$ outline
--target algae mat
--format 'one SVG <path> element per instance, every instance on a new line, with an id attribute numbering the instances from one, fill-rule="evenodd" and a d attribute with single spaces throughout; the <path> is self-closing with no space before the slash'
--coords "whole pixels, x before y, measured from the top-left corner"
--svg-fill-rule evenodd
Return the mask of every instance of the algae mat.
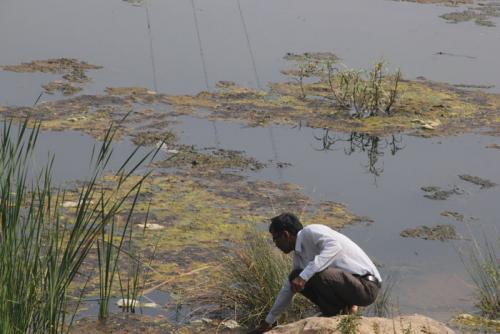
<path id="1" fill-rule="evenodd" d="M 225 257 L 245 242 L 246 231 L 248 227 L 266 228 L 269 218 L 284 211 L 298 212 L 305 224 L 314 223 L 322 223 L 338 229 L 345 225 L 370 220 L 366 217 L 360 217 L 350 212 L 345 205 L 333 202 L 313 202 L 301 193 L 296 185 L 285 183 L 277 184 L 266 181 L 248 181 L 244 176 L 215 171 L 208 178 L 205 173 L 199 175 L 193 172 L 180 172 L 173 174 L 155 173 L 148 177 L 142 186 L 132 219 L 134 233 L 131 242 L 127 243 L 120 267 L 123 278 L 127 275 L 129 255 L 143 263 L 141 278 L 144 285 L 143 291 L 148 294 L 161 290 L 182 296 L 182 304 L 188 304 L 191 308 L 201 307 L 206 313 L 206 308 L 215 305 L 206 303 L 204 298 L 208 298 L 213 291 Z M 106 177 L 101 183 L 102 190 L 109 193 L 104 196 L 123 196 L 120 192 L 112 193 L 115 184 L 118 180 L 114 177 Z M 86 261 L 84 272 L 93 273 L 96 269 L 96 255 L 94 251 Z M 87 284 L 88 294 L 97 293 L 98 278 L 96 274 Z M 139 180 L 140 176 L 133 176 L 120 189 L 128 189 Z M 123 223 L 132 204 L 132 199 L 124 207 L 123 216 L 117 219 Z M 66 216 L 74 214 L 74 205 L 64 205 Z M 76 194 L 67 193 L 66 197 L 67 203 L 72 203 Z M 78 291 L 85 282 L 81 281 L 74 286 Z M 119 286 L 115 285 L 115 295 L 120 296 Z"/>
<path id="2" fill-rule="evenodd" d="M 213 119 L 243 121 L 250 125 L 283 124 L 303 124 L 315 128 L 327 128 L 342 132 L 357 132 L 380 136 L 401 132 L 425 136 L 450 135 L 473 131 L 479 128 L 488 128 L 490 134 L 500 134 L 500 95 L 476 90 L 461 89 L 451 85 L 421 80 L 402 80 L 398 83 L 397 96 L 390 114 L 379 114 L 368 117 L 352 117 L 350 111 L 336 103 L 333 93 L 338 76 L 328 77 L 325 73 L 325 64 L 338 62 L 338 58 L 329 54 L 308 53 L 301 55 L 287 55 L 292 66 L 284 71 L 291 79 L 287 82 L 269 84 L 270 90 L 254 90 L 228 82 L 221 82 L 216 91 L 183 96 L 163 94 L 139 87 L 108 88 L 103 95 L 82 95 L 60 100 L 40 103 L 32 107 L 0 106 L 0 111 L 5 117 L 16 118 L 28 117 L 43 121 L 42 128 L 54 130 L 76 130 L 85 132 L 97 137 L 102 136 L 110 121 L 119 122 L 124 133 L 135 135 L 133 130 L 138 127 L 148 132 L 149 139 L 158 137 L 168 124 L 168 120 L 174 121 L 175 116 L 188 115 Z M 389 72 L 384 74 L 383 80 L 388 80 L 391 76 Z M 4 67 L 4 69 L 15 68 L 20 71 L 22 67 Z"/>

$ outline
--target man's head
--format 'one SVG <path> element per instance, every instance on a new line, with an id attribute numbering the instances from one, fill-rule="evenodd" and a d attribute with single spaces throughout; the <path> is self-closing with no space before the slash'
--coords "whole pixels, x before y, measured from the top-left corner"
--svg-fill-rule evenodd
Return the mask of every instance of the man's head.
<path id="1" fill-rule="evenodd" d="M 290 213 L 283 213 L 271 219 L 271 223 L 269 227 L 269 231 L 271 234 L 274 242 L 277 247 L 285 253 L 289 253 L 294 250 L 296 241 L 297 234 L 303 227 L 298 218 L 294 214 Z"/>

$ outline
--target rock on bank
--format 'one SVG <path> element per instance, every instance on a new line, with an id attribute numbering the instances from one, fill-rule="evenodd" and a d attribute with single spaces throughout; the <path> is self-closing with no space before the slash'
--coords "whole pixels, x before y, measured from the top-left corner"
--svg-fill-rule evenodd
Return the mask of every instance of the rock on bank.
<path id="1" fill-rule="evenodd" d="M 303 334 L 316 333 L 320 334 L 334 333 L 345 334 L 349 333 L 364 334 L 381 334 L 385 333 L 398 334 L 423 333 L 442 334 L 446 333 L 450 334 L 455 332 L 442 323 L 427 317 L 416 314 L 408 316 L 400 316 L 390 319 L 386 318 L 370 317 L 339 316 L 335 317 L 315 317 L 307 318 L 297 322 L 277 327 L 267 333 L 277 334 L 280 333 L 292 334 L 299 333 Z"/>

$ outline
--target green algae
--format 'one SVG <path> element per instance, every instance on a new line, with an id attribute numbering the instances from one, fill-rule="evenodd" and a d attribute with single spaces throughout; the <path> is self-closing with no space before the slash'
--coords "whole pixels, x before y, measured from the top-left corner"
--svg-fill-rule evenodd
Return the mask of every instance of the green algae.
<path id="1" fill-rule="evenodd" d="M 134 132 L 130 135 L 132 135 L 132 142 L 137 145 L 144 146 L 150 146 L 157 145 L 162 143 L 167 145 L 167 147 L 172 145 L 176 143 L 177 139 L 176 135 L 172 131 L 166 130 L 155 130 L 149 129 L 147 130 Z"/>
<path id="2" fill-rule="evenodd" d="M 257 170 L 262 169 L 266 165 L 253 158 L 245 156 L 242 151 L 218 149 L 209 149 L 199 150 L 192 146 L 181 145 L 183 146 L 178 147 L 178 152 L 167 159 L 163 161 L 156 162 L 156 166 L 164 168 L 171 168 L 188 167 L 197 171 L 206 173 L 210 173 L 216 170 L 228 169 L 245 170 L 243 169 Z"/>
<path id="3" fill-rule="evenodd" d="M 459 314 L 452 319 L 451 322 L 454 326 L 458 327 L 463 333 L 496 333 L 500 332 L 500 321 L 497 319 L 490 319 L 476 315 L 468 314 Z"/>
<path id="4" fill-rule="evenodd" d="M 454 225 L 437 225 L 432 227 L 424 226 L 420 226 L 416 228 L 412 229 L 405 229 L 399 234 L 403 237 L 420 238 L 426 240 L 436 240 L 443 241 L 456 239 L 460 239 L 459 235 L 457 234 Z"/>
<path id="5" fill-rule="evenodd" d="M 294 81 L 283 83 L 271 83 L 269 93 L 231 85 L 212 93 L 205 93 L 194 96 L 183 96 L 169 97 L 169 101 L 175 109 L 185 112 L 189 110 L 206 109 L 212 111 L 210 117 L 228 120 L 245 120 L 253 125 L 264 125 L 270 123 L 297 124 L 305 120 L 310 127 L 325 128 L 343 132 L 357 131 L 375 135 L 385 135 L 401 131 L 424 136 L 441 135 L 448 135 L 471 131 L 479 126 L 490 127 L 498 131 L 499 125 L 500 100 L 498 95 L 485 93 L 480 91 L 465 91 L 449 85 L 420 80 L 416 81 L 403 80 L 399 84 L 399 98 L 394 107 L 394 112 L 390 115 L 384 115 L 353 119 L 344 109 L 336 107 L 332 100 L 328 83 L 322 78 L 315 83 L 302 84 L 307 98 L 304 98 L 299 84 Z M 428 124 L 437 124 L 437 126 L 428 126 Z"/>
<path id="6" fill-rule="evenodd" d="M 68 81 L 81 83 L 90 80 L 86 75 L 85 72 L 89 70 L 101 69 L 103 67 L 90 64 L 76 59 L 68 58 L 57 58 L 59 59 L 37 60 L 16 65 L 0 66 L 0 70 L 25 73 L 36 72 L 58 74 L 63 74 L 65 79 Z"/>
<path id="7" fill-rule="evenodd" d="M 448 190 L 441 189 L 440 187 L 434 186 L 427 186 L 425 187 L 421 187 L 422 192 L 423 191 L 427 193 L 423 196 L 425 197 L 434 200 L 444 200 L 448 199 L 451 195 L 460 194 L 464 193 L 463 192 L 463 191 L 456 187 L 453 188 Z"/>
<path id="8" fill-rule="evenodd" d="M 456 221 L 463 222 L 464 220 L 464 215 L 459 213 L 460 212 L 448 211 L 444 211 L 439 214 L 444 217 L 449 217 L 455 219 Z"/>
<path id="9" fill-rule="evenodd" d="M 450 23 L 457 23 L 473 21 L 477 25 L 487 27 L 496 27 L 496 24 L 492 20 L 493 17 L 500 17 L 500 3 L 493 1 L 488 2 L 479 2 L 475 4 L 475 6 L 467 8 L 466 10 L 455 12 L 447 13 L 439 16 L 444 19 Z"/>
<path id="10" fill-rule="evenodd" d="M 201 172 L 186 171 L 173 174 L 156 173 L 143 183 L 141 195 L 135 207 L 133 221 L 134 225 L 143 223 L 145 214 L 149 216 L 148 222 L 161 225 L 164 229 L 154 230 L 136 229 L 133 239 L 133 253 L 137 257 L 141 257 L 148 265 L 144 272 L 145 290 L 152 289 L 159 285 L 158 290 L 176 291 L 184 295 L 185 299 L 196 304 L 196 300 L 211 287 L 208 281 L 217 275 L 217 269 L 225 255 L 237 244 L 245 243 L 245 227 L 266 223 L 270 217 L 282 211 L 296 211 L 305 223 L 320 223 L 339 228 L 345 225 L 370 220 L 365 217 L 359 217 L 349 212 L 344 205 L 333 202 L 324 202 L 316 203 L 300 192 L 300 188 L 292 184 L 277 184 L 267 181 L 249 181 L 243 176 L 219 172 L 215 172 L 208 178 Z M 110 176 L 102 181 L 102 191 L 111 192 L 115 188 L 110 185 L 119 180 Z M 84 266 L 85 272 L 92 273 L 96 261 L 95 254 L 91 252 Z M 86 288 L 95 292 L 97 287 L 97 277 L 91 277 Z M 126 275 L 126 264 L 120 264 L 121 274 Z M 64 214 L 74 214 L 74 207 L 68 207 Z M 85 280 L 81 279 L 73 288 L 80 289 Z M 125 203 L 124 208 L 124 216 L 132 203 Z M 137 180 L 138 176 L 126 181 L 133 183 Z M 119 290 L 116 284 L 114 294 L 119 296 Z M 71 201 L 75 196 L 67 195 L 66 200 Z M 119 191 L 108 196 L 121 196 Z M 127 189 L 128 184 L 122 184 L 123 189 Z M 125 255 L 121 261 L 126 261 Z"/>
<path id="11" fill-rule="evenodd" d="M 77 130 L 98 137 L 110 121 L 119 122 L 129 113 L 128 119 L 122 123 L 122 134 L 131 134 L 138 123 L 143 131 L 154 131 L 160 136 L 168 123 L 166 119 L 181 115 L 245 122 L 250 125 L 285 124 L 305 124 L 314 128 L 326 128 L 342 132 L 356 132 L 379 136 L 400 132 L 423 136 L 452 135 L 484 128 L 491 134 L 500 134 L 500 95 L 480 91 L 463 90 L 450 85 L 422 80 L 401 80 L 398 84 L 397 99 L 392 107 L 390 115 L 382 114 L 364 118 L 352 118 L 349 112 L 335 102 L 330 83 L 325 73 L 324 62 L 334 55 L 309 53 L 302 55 L 288 55 L 292 65 L 290 71 L 293 78 L 293 68 L 300 68 L 302 62 L 313 64 L 315 69 L 323 68 L 306 82 L 300 84 L 292 78 L 290 82 L 270 83 L 268 92 L 239 86 L 231 82 L 220 82 L 214 92 L 203 92 L 193 96 L 163 94 L 139 87 L 108 87 L 105 95 L 86 95 L 63 100 L 43 102 L 33 107 L 0 106 L 0 112 L 7 117 L 18 118 L 28 117 L 43 121 L 42 128 L 54 130 Z M 51 65 L 50 70 L 58 70 L 57 65 Z M 159 128 L 158 124 L 164 124 L 164 128 Z"/>
<path id="12" fill-rule="evenodd" d="M 83 88 L 74 85 L 70 83 L 59 81 L 54 81 L 47 84 L 41 86 L 47 94 L 53 94 L 56 92 L 60 92 L 65 96 L 69 96 L 74 94 L 82 90 Z"/>
<path id="13" fill-rule="evenodd" d="M 443 5 L 449 7 L 457 7 L 466 8 L 462 10 L 443 14 L 439 16 L 449 23 L 459 23 L 472 21 L 477 25 L 487 27 L 495 27 L 496 25 L 491 19 L 500 16 L 500 4 L 494 0 L 487 1 L 469 0 L 400 0 L 407 2 L 413 2 L 423 4 L 434 4 Z"/>
<path id="14" fill-rule="evenodd" d="M 464 175 L 459 175 L 459 178 L 465 181 L 472 183 L 481 187 L 481 189 L 488 188 L 490 188 L 496 186 L 497 184 L 489 180 L 480 178 L 480 177 L 470 175 L 466 174 L 462 174 Z"/>
<path id="15" fill-rule="evenodd" d="M 59 59 L 38 60 L 17 65 L 0 66 L 0 70 L 22 73 L 32 73 L 36 72 L 56 74 L 61 74 L 63 80 L 57 80 L 41 86 L 47 94 L 52 94 L 57 91 L 61 92 L 65 96 L 73 95 L 83 89 L 82 87 L 76 84 L 82 85 L 92 80 L 87 75 L 87 71 L 92 70 L 100 69 L 103 67 L 90 64 L 76 59 L 68 58 L 57 58 Z"/>

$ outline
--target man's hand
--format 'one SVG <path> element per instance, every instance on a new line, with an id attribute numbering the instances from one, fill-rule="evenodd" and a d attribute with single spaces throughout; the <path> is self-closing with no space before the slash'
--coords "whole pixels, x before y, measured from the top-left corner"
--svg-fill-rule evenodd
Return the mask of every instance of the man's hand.
<path id="1" fill-rule="evenodd" d="M 261 334 L 269 330 L 274 326 L 272 325 L 271 325 L 264 321 L 262 321 L 260 325 L 256 328 L 248 332 L 247 334 Z"/>
<path id="2" fill-rule="evenodd" d="M 300 292 L 304 289 L 306 281 L 299 276 L 297 277 L 291 281 L 291 283 L 292 291 L 295 293 Z"/>

